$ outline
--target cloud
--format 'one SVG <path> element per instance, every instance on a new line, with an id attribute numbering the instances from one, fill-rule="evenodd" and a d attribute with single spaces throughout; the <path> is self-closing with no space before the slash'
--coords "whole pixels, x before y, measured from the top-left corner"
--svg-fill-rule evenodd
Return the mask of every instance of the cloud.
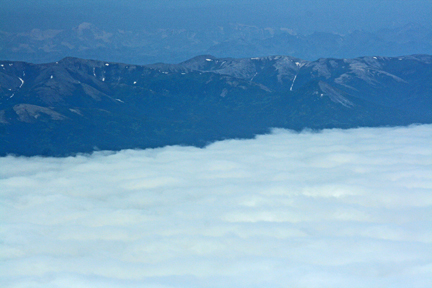
<path id="1" fill-rule="evenodd" d="M 177 146 L 156 149 L 103 152 L 66 158 L 10 157 L 0 158 L 1 243 L 0 250 L 0 286 L 5 287 L 369 287 L 430 287 L 432 279 L 432 151 L 432 125 L 393 128 L 366 128 L 297 133 L 279 129 L 251 140 L 228 140 L 215 143 L 203 149 Z"/>

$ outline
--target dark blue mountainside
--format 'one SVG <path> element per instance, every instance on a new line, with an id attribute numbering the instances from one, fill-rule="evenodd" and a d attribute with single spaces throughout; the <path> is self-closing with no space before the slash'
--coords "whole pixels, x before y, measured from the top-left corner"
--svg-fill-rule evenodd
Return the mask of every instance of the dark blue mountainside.
<path id="1" fill-rule="evenodd" d="M 213 141 L 230 138 L 248 138 L 260 133 L 265 133 L 274 127 L 293 129 L 299 131 L 303 129 L 344 128 L 406 125 L 416 123 L 432 123 L 432 55 L 412 55 L 397 57 L 364 57 L 352 59 L 320 59 L 316 61 L 308 61 L 286 56 L 235 59 L 200 56 L 179 64 L 157 64 L 141 66 L 71 58 L 48 64 L 33 64 L 22 62 L 0 61 L 0 154 L 65 156 L 97 150 L 116 150 L 130 148 L 144 148 L 178 144 L 204 146 Z"/>

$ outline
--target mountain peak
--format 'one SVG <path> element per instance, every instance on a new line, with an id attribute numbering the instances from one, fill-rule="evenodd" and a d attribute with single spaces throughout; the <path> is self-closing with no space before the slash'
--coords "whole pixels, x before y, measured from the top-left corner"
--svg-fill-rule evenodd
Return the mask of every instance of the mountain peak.
<path id="1" fill-rule="evenodd" d="M 43 64 L 31 64 L 8 61 L 0 64 L 0 155 L 15 153 L 19 155 L 68 155 L 80 152 L 92 152 L 96 146 L 104 150 L 157 147 L 178 144 L 201 146 L 218 139 L 251 137 L 275 127 L 299 130 L 305 129 L 344 128 L 367 126 L 400 125 L 432 122 L 432 106 L 430 76 L 432 69 L 431 56 L 422 55 L 388 58 L 324 59 L 310 62 L 286 56 L 275 56 L 252 58 L 218 58 L 208 55 L 202 55 L 180 64 L 143 66 L 131 65 L 67 57 L 55 63 Z"/>
<path id="2" fill-rule="evenodd" d="M 88 22 L 84 22 L 80 24 L 75 28 L 76 30 L 81 32 L 82 30 L 97 29 L 99 29 L 93 24 Z"/>

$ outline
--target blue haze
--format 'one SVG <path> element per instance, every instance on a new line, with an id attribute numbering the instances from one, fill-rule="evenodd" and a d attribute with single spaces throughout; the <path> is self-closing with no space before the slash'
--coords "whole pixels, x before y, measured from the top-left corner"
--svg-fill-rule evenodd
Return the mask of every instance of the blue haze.
<path id="1" fill-rule="evenodd" d="M 59 0 L 36 1 L 32 0 L 2 0 L 0 15 L 0 31 L 24 31 L 35 28 L 44 29 L 64 29 L 72 27 L 84 22 L 91 22 L 98 26 L 110 29 L 126 29 L 133 30 L 165 28 L 193 28 L 217 25 L 223 25 L 233 22 L 262 26 L 276 26 L 292 28 L 301 33 L 307 33 L 318 31 L 345 33 L 354 29 L 373 30 L 403 25 L 414 22 L 428 27 L 432 26 L 430 19 L 432 8 L 432 2 L 424 0 L 403 1 L 399 0 L 375 0 L 355 1 L 351 0 L 343 1 L 338 0 L 322 1 L 312 0 L 272 1 L 256 0 L 246 1 L 240 0 L 228 1 L 224 0 L 214 1 L 189 1 L 151 0 L 147 1 L 129 0 L 122 1 L 106 0 L 75 1 Z"/>

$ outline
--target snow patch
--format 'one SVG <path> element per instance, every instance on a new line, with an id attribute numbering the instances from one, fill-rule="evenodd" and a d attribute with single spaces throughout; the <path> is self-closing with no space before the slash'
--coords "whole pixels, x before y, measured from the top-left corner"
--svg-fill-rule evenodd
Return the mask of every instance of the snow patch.
<path id="1" fill-rule="evenodd" d="M 21 85 L 18 87 L 21 88 L 23 86 L 24 82 L 24 80 L 22 78 L 18 77 L 21 82 Z"/>
<path id="2" fill-rule="evenodd" d="M 69 110 L 74 113 L 79 114 L 77 115 L 83 116 L 81 112 L 77 109 L 74 109 L 70 108 Z"/>
<path id="3" fill-rule="evenodd" d="M 134 85 L 137 84 L 137 81 L 134 81 L 133 83 Z"/>
<path id="4" fill-rule="evenodd" d="M 50 79 L 53 79 L 54 78 L 52 74 L 50 77 Z"/>
<path id="5" fill-rule="evenodd" d="M 125 102 L 120 99 L 114 99 L 119 102 L 123 103 Z"/>
<path id="6" fill-rule="evenodd" d="M 214 60 L 207 58 L 206 61 L 210 61 L 209 62 Z"/>
<path id="7" fill-rule="evenodd" d="M 4 67 L 4 64 L 1 64 L 0 66 L 3 67 Z"/>
<path id="8" fill-rule="evenodd" d="M 105 66 L 109 66 L 109 63 L 105 63 Z"/>
<path id="9" fill-rule="evenodd" d="M 94 66 L 93 70 L 93 74 L 96 78 L 95 68 Z"/>
<path id="10" fill-rule="evenodd" d="M 375 59 L 377 59 L 377 57 L 372 57 Z"/>
<path id="11" fill-rule="evenodd" d="M 293 90 L 293 86 L 295 81 L 297 77 L 297 76 L 296 74 L 293 80 L 292 84 L 290 88 L 290 92 L 291 91 Z"/>
<path id="12" fill-rule="evenodd" d="M 102 81 L 105 81 L 105 77 L 104 78 L 103 76 Z"/>

